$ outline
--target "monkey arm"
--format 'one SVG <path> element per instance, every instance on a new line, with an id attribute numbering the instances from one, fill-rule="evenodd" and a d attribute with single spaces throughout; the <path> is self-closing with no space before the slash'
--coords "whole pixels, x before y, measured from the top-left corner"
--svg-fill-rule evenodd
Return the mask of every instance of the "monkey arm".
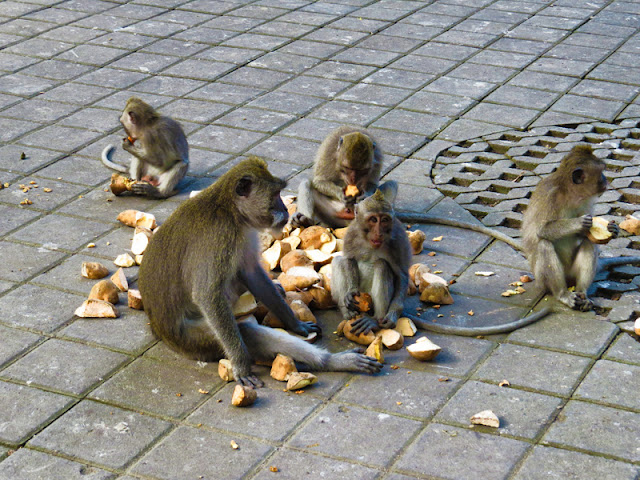
<path id="1" fill-rule="evenodd" d="M 285 328 L 305 337 L 313 332 L 321 333 L 320 327 L 312 322 L 302 322 L 298 320 L 291 309 L 277 290 L 273 282 L 261 267 L 257 259 L 253 262 L 245 262 L 248 266 L 240 271 L 240 280 L 256 298 L 266 306 L 277 318 L 283 322 Z"/>
<path id="2" fill-rule="evenodd" d="M 343 187 L 329 180 L 314 178 L 311 182 L 311 186 L 316 190 L 326 196 L 339 201 L 344 201 L 344 194 Z"/>
<path id="3" fill-rule="evenodd" d="M 380 323 L 381 328 L 395 328 L 398 319 L 401 315 L 404 307 L 404 303 L 408 289 L 409 280 L 407 272 L 401 272 L 394 276 L 394 295 L 389 306 L 388 312 Z"/>
<path id="4" fill-rule="evenodd" d="M 584 216 L 582 217 L 557 219 L 546 223 L 539 228 L 537 232 L 539 238 L 553 242 L 555 242 L 567 236 L 577 235 L 585 232 L 586 223 L 591 223 L 591 216 Z"/>

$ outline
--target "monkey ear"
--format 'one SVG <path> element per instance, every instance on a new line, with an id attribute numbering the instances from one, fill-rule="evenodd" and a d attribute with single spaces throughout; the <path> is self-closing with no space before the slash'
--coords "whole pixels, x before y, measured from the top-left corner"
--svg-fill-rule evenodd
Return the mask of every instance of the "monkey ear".
<path id="1" fill-rule="evenodd" d="M 340 137 L 338 141 L 338 149 L 340 149 L 343 144 L 343 137 Z"/>
<path id="2" fill-rule="evenodd" d="M 248 197 L 251 191 L 252 187 L 252 181 L 250 177 L 246 176 L 240 179 L 237 184 L 235 190 L 237 195 L 245 197 Z"/>
<path id="3" fill-rule="evenodd" d="M 584 182 L 585 176 L 583 169 L 579 168 L 577 168 L 573 170 L 572 175 L 572 179 L 574 184 L 581 184 Z"/>
<path id="4" fill-rule="evenodd" d="M 137 124 L 139 119 L 136 113 L 132 111 L 129 111 L 129 119 L 132 124 Z"/>

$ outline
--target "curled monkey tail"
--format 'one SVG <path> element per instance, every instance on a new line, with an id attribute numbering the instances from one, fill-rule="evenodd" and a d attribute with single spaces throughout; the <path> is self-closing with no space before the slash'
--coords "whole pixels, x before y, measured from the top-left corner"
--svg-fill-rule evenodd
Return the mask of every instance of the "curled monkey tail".
<path id="1" fill-rule="evenodd" d="M 602 257 L 598 259 L 597 270 L 600 271 L 613 267 L 617 266 L 630 265 L 640 265 L 640 257 L 634 256 L 635 257 L 627 256 L 620 256 L 618 257 Z"/>
<path id="2" fill-rule="evenodd" d="M 484 327 L 463 327 L 448 325 L 435 324 L 405 313 L 402 315 L 411 319 L 418 328 L 436 333 L 445 334 L 450 334 L 462 336 L 470 336 L 489 335 L 507 333 L 531 324 L 547 316 L 551 311 L 550 307 L 545 307 L 540 310 L 528 316 L 506 324 Z"/>
<path id="3" fill-rule="evenodd" d="M 511 237 L 503 233 L 480 224 L 476 224 L 449 218 L 421 213 L 401 212 L 396 212 L 396 217 L 402 221 L 412 223 L 430 223 L 467 229 L 490 236 L 507 244 L 519 251 L 523 251 L 522 244 Z"/>
<path id="4" fill-rule="evenodd" d="M 117 163 L 113 162 L 110 158 L 115 148 L 113 145 L 108 145 L 103 149 L 101 157 L 102 163 L 107 167 L 118 172 L 125 173 L 129 170 L 126 167 Z"/>

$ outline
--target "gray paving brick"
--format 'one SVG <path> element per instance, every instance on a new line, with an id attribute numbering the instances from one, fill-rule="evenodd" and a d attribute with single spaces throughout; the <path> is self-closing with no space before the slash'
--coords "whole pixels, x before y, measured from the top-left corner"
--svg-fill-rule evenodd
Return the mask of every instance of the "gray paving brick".
<path id="1" fill-rule="evenodd" d="M 0 334 L 2 335 L 3 341 L 0 345 L 0 366 L 14 359 L 16 356 L 30 348 L 40 340 L 43 338 L 35 334 L 21 330 L 7 327 L 0 325 Z"/>
<path id="2" fill-rule="evenodd" d="M 43 448 L 79 459 L 114 468 L 123 468 L 137 457 L 170 428 L 170 423 L 158 419 L 91 401 L 86 400 L 81 402 L 37 435 L 29 442 L 30 446 Z"/>
<path id="3" fill-rule="evenodd" d="M 72 398 L 0 380 L 0 391 L 4 400 L 4 405 L 0 415 L 2 422 L 2 428 L 0 432 L 0 438 L 5 442 L 12 445 L 20 445 L 34 433 L 49 423 L 62 411 L 73 403 Z M 0 466 L 5 464 L 0 462 Z"/>
<path id="4" fill-rule="evenodd" d="M 70 480 L 106 480 L 114 478 L 114 474 L 98 468 L 82 464 L 34 450 L 22 448 L 15 452 L 7 459 L 0 464 L 0 479 L 5 480 L 9 480 L 18 478 L 26 480 L 46 480 L 53 475 Z"/>
<path id="5" fill-rule="evenodd" d="M 574 398 L 584 400 L 589 400 L 614 406 L 620 406 L 640 410 L 640 404 L 632 393 L 637 390 L 637 385 L 638 371 L 640 367 L 606 360 L 598 360 L 574 394 Z"/>
<path id="6" fill-rule="evenodd" d="M 261 110 L 245 107 L 241 107 L 215 120 L 214 124 L 224 125 L 232 127 L 258 131 L 268 133 L 272 133 L 282 128 L 297 118 L 293 115 L 265 110 Z"/>
<path id="7" fill-rule="evenodd" d="M 567 446 L 586 451 L 604 454 L 628 461 L 637 462 L 639 454 L 636 447 L 638 440 L 638 414 L 603 406 L 576 401 L 570 401 L 560 413 L 557 421 L 553 423 L 543 438 L 543 442 L 553 445 Z"/>
<path id="8" fill-rule="evenodd" d="M 536 446 L 525 461 L 522 467 L 513 478 L 519 480 L 539 478 L 569 478 L 573 477 L 588 480 L 596 480 L 600 479 L 607 480 L 630 480 L 636 478 L 638 471 L 637 467 L 608 459 L 571 451 L 539 446 Z"/>
<path id="9" fill-rule="evenodd" d="M 627 363 L 640 364 L 640 344 L 631 335 L 623 334 L 619 336 L 606 353 L 604 357 L 610 360 L 615 360 Z"/>
<path id="10" fill-rule="evenodd" d="M 3 254 L 6 255 L 3 268 L 0 272 L 0 277 L 6 280 L 13 281 L 22 281 L 46 269 L 64 256 L 62 253 L 54 252 L 18 244 L 2 241 L 0 244 Z"/>
<path id="11" fill-rule="evenodd" d="M 382 466 L 388 465 L 392 459 L 401 449 L 403 444 L 420 429 L 421 423 L 393 415 L 372 412 L 361 408 L 336 404 L 331 404 L 317 413 L 315 417 L 305 424 L 302 429 L 286 444 L 290 446 L 358 461 L 371 465 Z M 370 436 L 371 430 L 387 432 L 385 436 Z"/>
<path id="12" fill-rule="evenodd" d="M 0 235 L 4 235 L 9 232 L 17 228 L 23 224 L 26 223 L 39 215 L 37 212 L 18 207 L 13 207 L 2 205 L 0 205 Z"/>
<path id="13" fill-rule="evenodd" d="M 425 475 L 431 475 L 443 478 L 481 478 L 506 479 L 514 467 L 518 459 L 522 457 L 529 447 L 527 443 L 497 436 L 484 434 L 449 426 L 437 424 L 430 424 L 420 435 L 394 466 L 398 470 Z"/>

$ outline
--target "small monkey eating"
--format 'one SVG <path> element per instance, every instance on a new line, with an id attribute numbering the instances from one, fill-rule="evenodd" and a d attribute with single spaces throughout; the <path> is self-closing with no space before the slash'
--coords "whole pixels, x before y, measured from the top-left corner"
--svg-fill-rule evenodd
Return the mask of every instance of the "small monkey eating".
<path id="1" fill-rule="evenodd" d="M 188 143 L 181 125 L 173 119 L 161 115 L 147 103 L 136 97 L 132 97 L 128 100 L 120 120 L 127 135 L 122 142 L 122 148 L 133 156 L 128 170 L 131 179 L 135 180 L 130 189 L 133 194 L 157 198 L 166 198 L 176 194 L 176 185 L 186 175 L 188 168 Z M 121 173 L 128 172 L 126 167 L 111 161 L 110 157 L 114 150 L 114 146 L 110 145 L 103 150 L 101 159 L 104 165 L 111 169 Z"/>

